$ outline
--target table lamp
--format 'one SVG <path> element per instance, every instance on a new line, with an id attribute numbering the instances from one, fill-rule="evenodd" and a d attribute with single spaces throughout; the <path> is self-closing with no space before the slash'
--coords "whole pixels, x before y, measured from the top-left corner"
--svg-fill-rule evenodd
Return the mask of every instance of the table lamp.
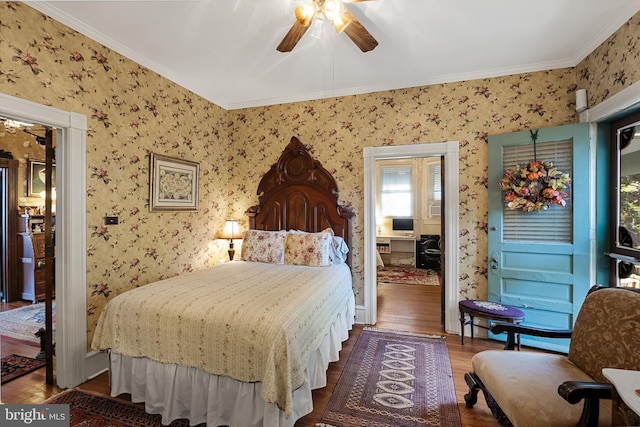
<path id="1" fill-rule="evenodd" d="M 229 248 L 228 253 L 230 262 L 233 260 L 235 254 L 234 245 L 233 239 L 239 239 L 243 236 L 240 231 L 238 222 L 235 220 L 227 220 L 224 227 L 222 233 L 217 237 L 230 240 Z"/>

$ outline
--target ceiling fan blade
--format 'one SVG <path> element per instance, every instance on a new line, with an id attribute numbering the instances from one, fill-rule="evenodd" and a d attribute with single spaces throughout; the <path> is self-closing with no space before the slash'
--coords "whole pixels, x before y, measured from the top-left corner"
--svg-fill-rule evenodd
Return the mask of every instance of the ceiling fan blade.
<path id="1" fill-rule="evenodd" d="M 364 53 L 373 50 L 378 45 L 377 41 L 355 17 L 345 8 L 344 13 L 345 17 L 353 21 L 343 30 L 351 39 Z M 357 0 L 360 1 L 367 1 L 365 0 Z"/>
<path id="2" fill-rule="evenodd" d="M 289 52 L 293 50 L 293 49 L 308 29 L 309 27 L 301 24 L 296 20 L 293 25 L 277 47 L 277 50 L 281 52 Z"/>

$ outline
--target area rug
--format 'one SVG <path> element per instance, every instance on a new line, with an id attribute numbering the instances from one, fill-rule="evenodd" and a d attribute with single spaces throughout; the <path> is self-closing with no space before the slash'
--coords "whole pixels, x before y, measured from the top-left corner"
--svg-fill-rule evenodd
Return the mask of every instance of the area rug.
<path id="1" fill-rule="evenodd" d="M 43 359 L 35 359 L 17 355 L 5 356 L 0 360 L 1 366 L 0 376 L 2 385 L 10 381 L 34 371 L 46 365 L 46 361 Z"/>
<path id="2" fill-rule="evenodd" d="M 68 404 L 70 408 L 70 418 L 69 427 L 79 426 L 86 427 L 108 427 L 125 426 L 148 427 L 162 427 L 161 415 L 155 414 L 149 414 L 140 406 L 103 395 L 78 389 L 74 389 L 59 394 L 47 400 L 45 404 Z M 180 419 L 171 423 L 168 427 L 189 427 L 188 419 Z M 206 427 L 204 423 L 198 427 Z"/>
<path id="3" fill-rule="evenodd" d="M 366 328 L 360 335 L 331 397 L 319 426 L 352 427 L 356 426 L 379 427 L 392 427 L 437 426 L 460 427 L 461 423 L 448 351 L 444 338 L 402 332 L 370 329 Z"/>
<path id="4" fill-rule="evenodd" d="M 33 304 L 8 311 L 0 312 L 0 335 L 34 343 L 39 345 L 40 341 L 35 335 L 37 331 L 45 326 L 45 303 L 39 303 Z M 53 307 L 53 317 L 55 323 L 55 301 Z M 54 326 L 54 334 L 55 332 L 55 324 Z"/>
<path id="5" fill-rule="evenodd" d="M 401 267 L 385 266 L 377 269 L 377 279 L 378 283 L 392 283 L 416 285 L 440 285 L 439 276 L 440 273 L 438 271 L 406 267 Z"/>

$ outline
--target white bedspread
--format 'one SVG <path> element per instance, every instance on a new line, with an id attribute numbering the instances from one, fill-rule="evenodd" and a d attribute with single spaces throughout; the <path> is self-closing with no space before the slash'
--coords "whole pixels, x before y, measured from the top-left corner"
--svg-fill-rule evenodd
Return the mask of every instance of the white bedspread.
<path id="1" fill-rule="evenodd" d="M 135 357 L 147 357 L 158 362 L 197 367 L 213 374 L 227 376 L 243 382 L 262 382 L 261 395 L 266 402 L 275 403 L 289 415 L 292 410 L 292 392 L 304 382 L 304 371 L 311 353 L 317 349 L 339 312 L 353 296 L 350 270 L 345 264 L 326 267 L 305 267 L 236 261 L 141 287 L 122 294 L 110 301 L 100 317 L 92 345 L 95 350 L 111 349 L 119 354 Z"/>

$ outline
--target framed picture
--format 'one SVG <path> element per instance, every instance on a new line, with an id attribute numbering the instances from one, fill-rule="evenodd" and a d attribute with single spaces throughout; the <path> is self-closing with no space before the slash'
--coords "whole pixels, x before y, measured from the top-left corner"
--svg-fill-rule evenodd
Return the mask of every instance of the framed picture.
<path id="1" fill-rule="evenodd" d="M 41 197 L 41 193 L 45 190 L 45 161 L 28 160 L 27 165 L 27 175 L 28 197 Z M 53 164 L 52 173 L 52 188 L 56 188 L 56 169 L 55 164 Z"/>
<path id="2" fill-rule="evenodd" d="M 167 211 L 192 211 L 198 209 L 199 163 L 169 157 L 151 153 L 150 158 L 150 212 Z"/>

